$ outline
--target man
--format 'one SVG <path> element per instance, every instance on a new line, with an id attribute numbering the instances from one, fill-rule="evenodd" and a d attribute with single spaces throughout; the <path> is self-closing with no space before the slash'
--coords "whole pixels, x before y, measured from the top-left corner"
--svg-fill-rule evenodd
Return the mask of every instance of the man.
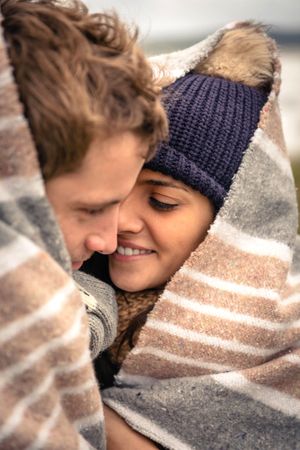
<path id="1" fill-rule="evenodd" d="M 0 281 L 0 391 L 0 448 L 49 448 L 54 449 L 105 448 L 102 430 L 103 414 L 100 397 L 90 361 L 86 317 L 79 295 L 69 274 L 95 251 L 109 253 L 116 247 L 116 228 L 119 204 L 131 190 L 143 162 L 150 157 L 157 141 L 165 135 L 166 121 L 151 79 L 151 70 L 135 42 L 117 18 L 102 14 L 90 15 L 78 3 L 64 9 L 50 2 L 34 3 L 9 0 L 0 2 L 3 19 L 4 40 L 0 39 L 0 247 L 1 260 Z M 56 223 L 48 201 L 52 206 L 60 227 Z"/>
<path id="2" fill-rule="evenodd" d="M 5 19 L 3 25 L 18 88 L 36 145 L 48 196 L 58 216 L 74 270 L 78 269 L 79 265 L 95 251 L 110 253 L 115 250 L 117 213 L 120 202 L 129 192 L 144 161 L 152 154 L 155 142 L 163 135 L 164 119 L 151 79 L 150 69 L 139 49 L 116 18 L 100 15 L 89 16 L 81 11 L 65 9 L 63 19 L 57 19 L 57 8 L 27 3 L 4 2 Z M 48 18 L 44 21 L 36 11 L 47 10 Z M 18 9 L 27 16 L 27 20 L 21 18 Z M 20 22 L 20 30 L 15 31 Z M 33 38 L 39 43 L 32 43 Z"/>

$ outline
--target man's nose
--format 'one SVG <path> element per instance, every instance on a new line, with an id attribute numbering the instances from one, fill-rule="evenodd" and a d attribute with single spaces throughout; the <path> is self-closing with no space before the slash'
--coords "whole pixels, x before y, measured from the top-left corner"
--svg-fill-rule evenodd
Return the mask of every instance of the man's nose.
<path id="1" fill-rule="evenodd" d="M 114 252 L 117 247 L 117 237 L 118 217 L 117 213 L 112 216 L 109 219 L 106 223 L 99 223 L 96 230 L 94 230 L 87 236 L 85 244 L 88 250 L 92 252 L 98 252 L 107 255 Z"/>
<path id="2" fill-rule="evenodd" d="M 87 237 L 86 242 L 86 246 L 89 251 L 94 252 L 99 252 L 105 254 L 111 254 L 116 250 L 117 246 L 117 231 L 116 226 L 112 226 L 105 230 L 99 230 L 99 232 L 91 234 Z"/>

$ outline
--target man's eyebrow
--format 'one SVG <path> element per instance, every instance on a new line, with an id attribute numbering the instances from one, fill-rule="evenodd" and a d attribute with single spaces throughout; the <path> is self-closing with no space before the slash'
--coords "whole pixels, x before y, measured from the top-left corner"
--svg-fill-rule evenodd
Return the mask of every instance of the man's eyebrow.
<path id="1" fill-rule="evenodd" d="M 122 201 L 119 199 L 115 199 L 104 202 L 91 202 L 84 200 L 77 200 L 73 202 L 72 202 L 75 207 L 80 208 L 99 209 L 100 209 L 115 205 L 120 203 Z"/>
<path id="2" fill-rule="evenodd" d="M 188 188 L 185 188 L 185 186 L 180 184 L 180 185 L 175 182 L 165 180 L 151 179 L 146 179 L 141 182 L 141 185 L 147 185 L 156 186 L 169 187 L 184 190 L 188 192 L 189 192 Z"/>

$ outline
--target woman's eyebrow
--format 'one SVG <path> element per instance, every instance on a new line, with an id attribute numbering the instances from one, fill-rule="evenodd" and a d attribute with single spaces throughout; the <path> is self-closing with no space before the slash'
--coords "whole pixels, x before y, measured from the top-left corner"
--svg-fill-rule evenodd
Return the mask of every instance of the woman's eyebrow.
<path id="1" fill-rule="evenodd" d="M 169 187 L 183 190 L 189 192 L 188 188 L 185 188 L 185 186 L 177 184 L 176 182 L 167 181 L 163 180 L 153 179 L 146 179 L 141 182 L 141 185 L 161 186 L 165 187 Z"/>

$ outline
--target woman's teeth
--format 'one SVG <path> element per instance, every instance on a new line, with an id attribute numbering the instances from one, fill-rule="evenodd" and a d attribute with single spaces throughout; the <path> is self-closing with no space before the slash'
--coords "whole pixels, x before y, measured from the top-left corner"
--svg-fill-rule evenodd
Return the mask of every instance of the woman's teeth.
<path id="1" fill-rule="evenodd" d="M 116 252 L 119 254 L 129 256 L 138 255 L 149 254 L 153 252 L 150 250 L 143 250 L 139 249 L 120 246 L 118 246 Z"/>

